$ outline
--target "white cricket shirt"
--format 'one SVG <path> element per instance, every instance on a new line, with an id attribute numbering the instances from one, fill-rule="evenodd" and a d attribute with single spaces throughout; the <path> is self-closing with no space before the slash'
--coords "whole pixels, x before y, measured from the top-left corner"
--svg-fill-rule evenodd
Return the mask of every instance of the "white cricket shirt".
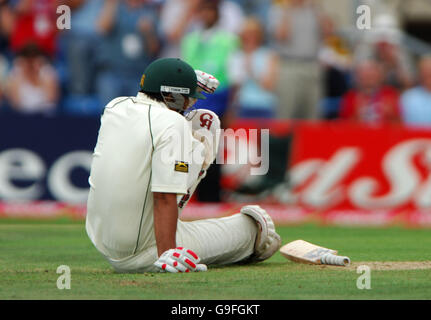
<path id="1" fill-rule="evenodd" d="M 91 240 L 100 252 L 111 259 L 122 259 L 135 254 L 150 245 L 154 245 L 153 216 L 153 192 L 161 192 L 181 194 L 187 193 L 187 182 L 191 157 L 192 132 L 187 120 L 176 112 L 170 110 L 163 104 L 150 99 L 140 92 L 136 97 L 124 97 L 116 98 L 107 105 L 103 114 L 97 142 L 94 152 L 89 181 L 90 189 L 87 206 L 86 229 Z"/>

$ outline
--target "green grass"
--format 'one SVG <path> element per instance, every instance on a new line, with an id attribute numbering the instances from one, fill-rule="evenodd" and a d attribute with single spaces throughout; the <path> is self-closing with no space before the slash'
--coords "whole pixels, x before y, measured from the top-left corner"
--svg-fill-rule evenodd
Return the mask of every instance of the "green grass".
<path id="1" fill-rule="evenodd" d="M 265 262 L 253 265 L 221 267 L 211 267 L 207 273 L 177 274 L 116 274 L 92 245 L 86 235 L 83 222 L 67 220 L 48 221 L 14 220 L 0 220 L 0 299 L 206 299 L 431 299 L 431 270 L 389 270 L 383 271 L 371 270 L 371 290 L 358 290 L 355 283 L 359 275 L 355 271 L 340 268 L 295 264 L 285 259 L 278 253 Z M 353 262 L 366 261 L 431 261 L 431 231 L 395 228 L 380 229 L 362 228 L 322 227 L 314 225 L 277 227 L 284 243 L 297 239 L 304 239 L 325 246 L 338 249 L 341 254 L 348 255 Z M 68 265 L 72 271 L 71 290 L 59 290 L 56 286 L 58 275 L 55 270 L 61 265 Z"/>

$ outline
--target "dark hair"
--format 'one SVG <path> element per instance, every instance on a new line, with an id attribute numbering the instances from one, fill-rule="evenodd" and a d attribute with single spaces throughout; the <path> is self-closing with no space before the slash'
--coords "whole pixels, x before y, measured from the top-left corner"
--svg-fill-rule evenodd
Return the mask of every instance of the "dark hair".
<path id="1" fill-rule="evenodd" d="M 139 92 L 143 93 L 149 97 L 149 98 L 158 102 L 164 103 L 165 101 L 161 93 L 147 92 L 140 90 Z"/>
<path id="2" fill-rule="evenodd" d="M 217 10 L 219 10 L 221 0 L 205 0 L 201 2 L 201 7 L 210 8 Z"/>
<path id="3" fill-rule="evenodd" d="M 17 54 L 19 56 L 27 58 L 42 57 L 44 56 L 44 53 L 37 44 L 30 42 L 29 42 L 20 49 Z"/>

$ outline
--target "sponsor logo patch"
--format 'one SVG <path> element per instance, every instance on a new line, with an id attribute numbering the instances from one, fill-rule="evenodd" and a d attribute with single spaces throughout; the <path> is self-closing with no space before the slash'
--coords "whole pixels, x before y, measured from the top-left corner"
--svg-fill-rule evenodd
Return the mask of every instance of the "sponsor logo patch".
<path id="1" fill-rule="evenodd" d="M 160 89 L 160 91 L 165 92 L 177 93 L 182 94 L 188 94 L 190 93 L 190 89 L 188 88 L 179 87 L 165 86 L 161 86 Z"/>
<path id="2" fill-rule="evenodd" d="M 189 164 L 187 162 L 181 161 L 176 161 L 175 164 L 174 170 L 176 171 L 188 173 L 189 168 Z"/>

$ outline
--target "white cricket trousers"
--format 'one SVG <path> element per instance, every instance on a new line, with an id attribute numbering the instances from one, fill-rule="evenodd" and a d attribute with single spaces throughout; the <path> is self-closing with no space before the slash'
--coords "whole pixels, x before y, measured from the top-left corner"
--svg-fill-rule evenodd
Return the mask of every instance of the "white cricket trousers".
<path id="1" fill-rule="evenodd" d="M 257 224 L 253 219 L 243 214 L 238 213 L 231 216 L 220 218 L 209 219 L 192 221 L 188 222 L 178 220 L 176 238 L 176 245 L 194 250 L 201 260 L 200 263 L 209 265 L 214 264 L 220 265 L 231 264 L 242 261 L 250 256 L 254 251 L 254 246 L 257 233 Z M 107 259 L 117 272 L 125 273 L 130 272 L 154 272 L 159 271 L 153 264 L 158 258 L 156 242 L 154 238 L 154 243 L 147 248 L 135 255 L 119 260 Z"/>

